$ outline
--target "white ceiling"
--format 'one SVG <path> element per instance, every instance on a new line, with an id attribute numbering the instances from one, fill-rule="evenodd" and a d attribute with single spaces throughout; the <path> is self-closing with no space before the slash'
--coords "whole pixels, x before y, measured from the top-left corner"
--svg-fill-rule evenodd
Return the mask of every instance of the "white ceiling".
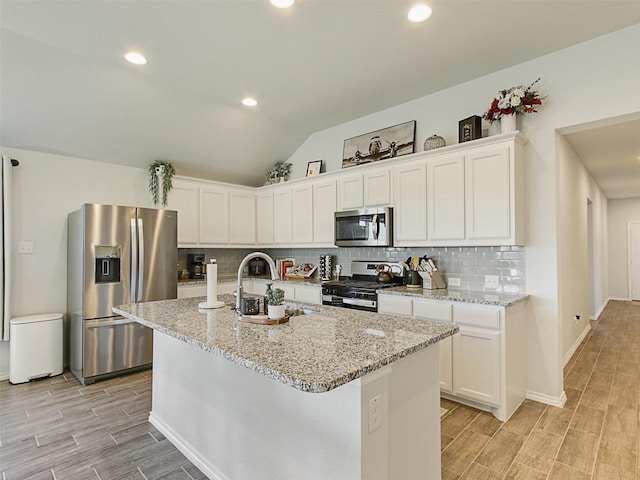
<path id="1" fill-rule="evenodd" d="M 172 159 L 179 174 L 260 186 L 265 172 L 277 161 L 285 159 L 313 132 L 449 87 L 639 22 L 640 1 L 584 0 L 432 0 L 433 17 L 424 24 L 410 24 L 405 14 L 413 2 L 402 0 L 298 0 L 291 10 L 274 9 L 267 0 L 81 0 L 0 0 L 1 48 L 0 142 L 5 146 L 51 152 L 83 158 L 144 167 L 157 159 Z M 133 48 L 145 54 L 150 62 L 141 68 L 124 62 L 122 55 Z M 239 104 L 247 94 L 256 97 L 260 103 L 253 111 Z M 570 142 L 579 153 L 581 140 L 593 137 L 576 135 Z"/>

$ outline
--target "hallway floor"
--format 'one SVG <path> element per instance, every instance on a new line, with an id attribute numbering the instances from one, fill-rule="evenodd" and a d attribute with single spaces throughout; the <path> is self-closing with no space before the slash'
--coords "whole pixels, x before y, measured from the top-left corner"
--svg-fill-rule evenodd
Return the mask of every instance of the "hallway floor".
<path id="1" fill-rule="evenodd" d="M 527 400 L 520 407 L 507 423 L 501 423 L 489 414 L 445 400 L 440 405 L 451 410 L 442 418 L 442 480 L 462 479 L 485 480 L 631 480 L 638 479 L 638 433 L 640 382 L 640 302 L 610 301 L 597 322 L 592 322 L 593 329 L 564 369 L 565 389 L 568 400 L 562 409 Z"/>
<path id="2" fill-rule="evenodd" d="M 640 303 L 611 301 L 565 369 L 565 389 L 568 399 L 564 408 L 557 408 L 526 400 L 507 423 L 502 423 L 489 414 L 443 399 L 441 405 L 449 410 L 442 420 L 442 478 L 484 480 L 502 479 L 561 480 L 638 480 L 638 398 L 640 394 Z M 151 370 L 101 382 L 84 387 L 69 373 L 39 382 L 17 385 L 0 382 L 0 468 L 3 480 L 91 480 L 191 480 L 204 478 L 203 474 L 169 443 L 147 420 L 151 405 Z"/>

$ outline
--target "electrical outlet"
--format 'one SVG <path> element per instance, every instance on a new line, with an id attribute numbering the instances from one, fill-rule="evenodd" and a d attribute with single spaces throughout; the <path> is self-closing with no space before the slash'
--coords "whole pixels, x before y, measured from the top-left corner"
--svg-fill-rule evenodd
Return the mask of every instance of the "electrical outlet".
<path id="1" fill-rule="evenodd" d="M 21 254 L 33 254 L 34 252 L 34 242 L 20 241 L 18 243 L 18 253 Z"/>
<path id="2" fill-rule="evenodd" d="M 461 285 L 459 277 L 449 277 L 447 278 L 448 286 L 451 287 L 458 287 Z"/>
<path id="3" fill-rule="evenodd" d="M 368 430 L 370 434 L 377 429 L 382 426 L 382 394 L 377 395 L 369 400 L 368 419 Z"/>
<path id="4" fill-rule="evenodd" d="M 485 275 L 485 287 L 488 288 L 498 288 L 499 286 L 499 276 L 495 275 Z"/>
<path id="5" fill-rule="evenodd" d="M 576 324 L 579 323 L 581 316 L 579 315 L 575 315 L 574 320 L 574 321 Z"/>

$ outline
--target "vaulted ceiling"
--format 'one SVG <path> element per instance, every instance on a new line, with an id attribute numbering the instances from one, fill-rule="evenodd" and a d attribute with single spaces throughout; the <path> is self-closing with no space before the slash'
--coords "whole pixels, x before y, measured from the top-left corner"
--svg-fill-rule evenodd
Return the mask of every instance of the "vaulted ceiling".
<path id="1" fill-rule="evenodd" d="M 251 185 L 261 185 L 264 174 L 274 162 L 288 158 L 310 133 L 449 87 L 639 22 L 640 1 L 529 1 L 433 0 L 433 17 L 423 24 L 412 24 L 405 19 L 412 2 L 401 0 L 298 0 L 290 10 L 272 8 L 267 0 L 120 0 L 1 0 L 1 121 L 1 145 L 143 167 L 157 159 L 171 159 L 181 174 Z M 134 49 L 144 53 L 150 62 L 141 67 L 124 62 L 123 53 Z M 527 20 L 533 11 L 545 29 L 527 27 Z M 249 109 L 239 103 L 246 96 L 256 97 L 259 106 Z"/>

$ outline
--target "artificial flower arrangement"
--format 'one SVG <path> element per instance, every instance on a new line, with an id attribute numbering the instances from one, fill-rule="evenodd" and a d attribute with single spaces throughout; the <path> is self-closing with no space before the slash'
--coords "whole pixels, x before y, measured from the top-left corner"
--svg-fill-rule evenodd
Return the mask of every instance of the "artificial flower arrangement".
<path id="1" fill-rule="evenodd" d="M 542 104 L 542 100 L 548 97 L 540 97 L 538 91 L 532 89 L 533 86 L 541 80 L 539 78 L 525 89 L 521 86 L 516 86 L 509 89 L 499 91 L 493 100 L 488 110 L 484 113 L 483 118 L 489 121 L 490 124 L 499 119 L 503 116 L 538 112 L 535 107 Z"/>

